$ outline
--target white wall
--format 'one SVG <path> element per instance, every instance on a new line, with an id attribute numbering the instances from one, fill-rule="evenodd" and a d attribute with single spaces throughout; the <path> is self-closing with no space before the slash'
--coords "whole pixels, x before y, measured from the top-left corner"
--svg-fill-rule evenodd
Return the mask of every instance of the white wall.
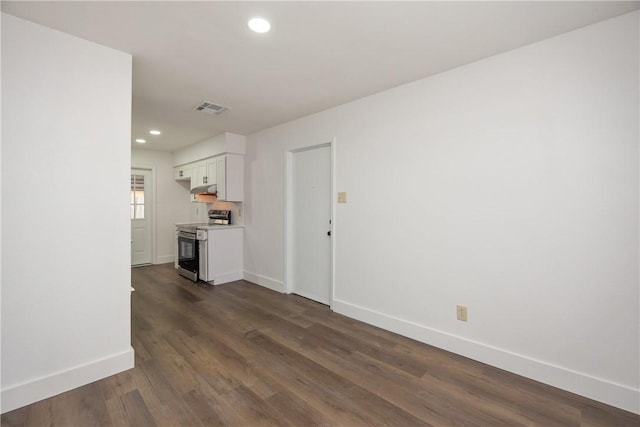
<path id="1" fill-rule="evenodd" d="M 2 412 L 10 410 L 130 368 L 134 361 L 130 340 L 130 263 L 129 184 L 130 162 L 131 56 L 8 15 L 2 14 L 2 356 Z"/>
<path id="2" fill-rule="evenodd" d="M 155 210 L 153 233 L 154 239 L 153 257 L 152 262 L 156 264 L 174 262 L 175 242 L 175 223 L 189 221 L 192 215 L 192 204 L 190 200 L 189 190 L 180 183 L 174 179 L 173 158 L 173 153 L 152 150 L 132 149 L 131 154 L 132 166 L 153 170 Z"/>
<path id="3" fill-rule="evenodd" d="M 227 132 L 211 137 L 178 150 L 173 153 L 175 166 L 181 165 L 222 154 L 228 153 L 245 154 L 246 141 L 244 136 Z"/>
<path id="4" fill-rule="evenodd" d="M 467 356 L 632 411 L 639 412 L 639 323 L 638 34 L 638 11 L 309 116 L 247 137 L 245 219 L 245 277 L 283 290 L 284 152 L 304 146 L 336 140 L 336 191 L 348 191 L 348 203 L 335 205 L 335 310 Z M 469 322 L 456 321 L 456 303 L 469 306 Z"/>

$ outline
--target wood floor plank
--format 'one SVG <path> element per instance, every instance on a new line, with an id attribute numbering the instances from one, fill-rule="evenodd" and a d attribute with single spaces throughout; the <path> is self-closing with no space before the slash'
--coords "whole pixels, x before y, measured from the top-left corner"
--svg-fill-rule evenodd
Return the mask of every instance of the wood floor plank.
<path id="1" fill-rule="evenodd" d="M 132 268 L 132 344 L 136 352 L 136 368 L 2 415 L 1 424 L 8 427 L 54 426 L 342 426 L 349 427 L 385 425 L 392 426 L 434 425 L 439 426 L 542 426 L 619 427 L 640 426 L 639 416 L 489 366 L 331 312 L 328 307 L 295 295 L 283 295 L 245 281 L 240 281 L 214 287 L 194 283 L 177 275 L 172 264 Z"/>
<path id="2" fill-rule="evenodd" d="M 607 427 L 611 426 L 622 427 L 636 427 L 640 426 L 640 422 L 636 416 L 627 412 L 619 411 L 612 413 L 608 406 L 593 402 L 585 404 L 581 411 L 581 427 Z"/>
<path id="3" fill-rule="evenodd" d="M 56 395 L 55 397 L 34 403 L 26 408 L 25 426 L 52 426 L 55 419 L 53 406 L 57 397 Z M 4 414 L 2 420 L 2 424 L 4 424 Z"/>
<path id="4" fill-rule="evenodd" d="M 304 315 L 308 308 L 304 306 L 293 304 L 282 304 L 282 296 L 271 292 L 262 292 L 259 299 L 247 297 L 252 294 L 247 292 L 246 286 L 252 286 L 246 282 L 239 282 L 229 286 L 224 287 L 224 291 L 229 293 L 255 307 L 294 323 L 303 327 L 307 327 L 313 325 L 314 321 L 309 319 Z M 259 306 L 255 304 L 259 301 Z"/>
<path id="5" fill-rule="evenodd" d="M 112 398 L 105 401 L 105 405 L 107 409 L 111 422 L 111 426 L 126 427 L 131 426 L 128 414 L 126 412 L 124 404 L 121 399 L 120 396 Z M 38 424 L 25 424 L 28 425 L 38 426 Z"/>
<path id="6" fill-rule="evenodd" d="M 253 426 L 264 426 L 275 427 L 287 424 L 284 417 L 282 418 L 278 412 L 251 390 L 243 385 L 240 385 L 227 394 L 221 397 L 232 407 L 239 412 L 242 419 L 242 425 Z"/>
<path id="7" fill-rule="evenodd" d="M 439 383 L 446 383 L 456 385 L 475 395 L 481 396 L 494 402 L 498 402 L 506 411 L 527 417 L 531 423 L 548 426 L 574 426 L 579 425 L 580 411 L 576 408 L 562 403 L 539 394 L 532 394 L 525 391 L 507 387 L 502 383 L 496 383 L 490 378 L 483 376 L 462 375 L 455 371 L 431 370 L 422 377 L 425 386 L 430 388 Z"/>
<path id="8" fill-rule="evenodd" d="M 164 357 L 151 360 L 150 362 L 154 364 L 156 369 L 162 372 L 172 386 L 178 393 L 183 394 L 193 390 L 197 387 L 199 382 L 198 377 L 198 373 L 183 357 L 172 351 L 168 351 Z M 166 347 L 170 347 L 168 343 Z"/>
<path id="9" fill-rule="evenodd" d="M 126 420 L 127 424 L 132 427 L 139 426 L 147 426 L 152 427 L 157 425 L 146 404 L 139 391 L 136 389 L 119 397 L 122 406 L 121 416 L 118 422 L 121 420 Z"/>
<path id="10" fill-rule="evenodd" d="M 459 416 L 479 422 L 483 425 L 500 426 L 498 425 L 512 426 L 531 425 L 532 420 L 513 411 L 505 411 L 500 404 L 483 395 L 476 395 L 470 392 L 467 388 L 446 382 L 434 380 L 429 387 L 424 387 L 424 377 L 418 379 L 382 362 L 372 358 L 367 355 L 357 352 L 352 355 L 352 371 L 366 368 L 372 376 L 388 378 L 389 386 L 393 391 L 403 387 L 406 393 L 415 393 L 420 399 L 425 399 L 432 405 L 438 401 L 438 405 L 453 407 L 456 414 L 449 414 L 453 418 Z"/>
<path id="11" fill-rule="evenodd" d="M 151 414 L 158 425 L 178 426 L 193 426 L 200 427 L 202 425 L 198 418 L 193 414 L 182 398 L 182 396 L 166 378 L 159 364 L 152 360 L 145 362 L 140 366 L 161 406 L 148 406 Z"/>
<path id="12" fill-rule="evenodd" d="M 318 410 L 293 394 L 285 390 L 281 390 L 266 399 L 267 403 L 286 419 L 291 426 L 329 426 L 333 424 L 329 418 L 325 416 Z"/>
<path id="13" fill-rule="evenodd" d="M 527 425 L 528 419 L 504 413 L 488 402 L 469 399 L 462 389 L 452 393 L 443 393 L 442 387 L 431 391 L 423 388 L 420 379 L 395 366 L 386 363 L 355 350 L 346 355 L 329 341 L 312 334 L 297 339 L 276 334 L 274 338 L 284 340 L 297 351 L 317 363 L 348 380 L 379 396 L 426 422 L 443 423 L 442 413 L 446 414 L 448 422 L 464 421 L 465 425 L 474 425 L 467 420 L 472 419 L 478 425 L 512 426 Z M 361 343 L 355 347 L 362 347 Z M 270 331 L 265 333 L 271 336 Z"/>
<path id="14" fill-rule="evenodd" d="M 404 426 L 428 424 L 377 395 L 369 392 L 356 384 L 314 362 L 300 353 L 296 352 L 265 335 L 257 333 L 250 337 L 252 341 L 258 343 L 266 351 L 280 358 L 289 368 L 315 384 L 316 387 L 335 393 L 341 399 L 344 406 L 359 406 L 365 409 L 363 416 L 367 418 L 370 425 L 392 425 L 396 423 Z"/>
<path id="15" fill-rule="evenodd" d="M 331 314 L 330 310 L 327 306 L 317 307 L 307 308 L 304 312 L 304 317 L 314 324 L 322 325 L 347 334 L 376 347 L 391 349 L 398 347 L 398 340 L 392 340 L 371 332 L 370 330 L 356 328 L 357 323 L 355 320 L 335 313 Z M 368 329 L 374 329 L 373 326 Z"/>
<path id="16" fill-rule="evenodd" d="M 98 384 L 92 383 L 87 385 L 73 390 L 63 395 L 64 399 L 56 412 L 64 416 L 64 420 L 60 425 L 68 425 L 75 424 L 89 427 L 94 426 L 98 427 L 110 425 L 111 421 L 105 402 L 104 397 Z"/>
<path id="17" fill-rule="evenodd" d="M 344 396 L 335 390 L 327 389 L 322 385 L 310 378 L 308 373 L 297 369 L 292 369 L 291 365 L 287 360 L 283 360 L 279 355 L 264 351 L 254 363 L 263 369 L 258 373 L 268 379 L 271 383 L 296 396 L 331 420 L 333 425 L 352 426 L 376 425 L 361 411 L 354 410 L 350 402 L 345 400 Z M 254 331 L 246 336 L 250 339 L 261 333 Z"/>
<path id="18" fill-rule="evenodd" d="M 207 339 L 201 340 L 202 346 L 209 356 L 219 364 L 225 367 L 225 370 L 240 381 L 242 385 L 250 389 L 258 395 L 261 399 L 266 399 L 277 392 L 276 388 L 270 386 L 261 376 L 257 374 L 255 364 L 251 361 L 255 361 L 255 357 L 250 352 L 246 357 L 241 353 L 237 352 L 216 338 L 214 334 L 210 334 Z"/>
<path id="19" fill-rule="evenodd" d="M 400 352 L 396 352 L 391 349 L 378 346 L 373 346 L 368 343 L 321 324 L 316 324 L 307 329 L 316 336 L 322 336 L 327 341 L 337 346 L 341 346 L 344 348 L 350 348 L 354 351 L 358 351 L 380 361 L 395 367 L 417 377 L 423 376 L 427 369 L 423 360 L 410 357 Z"/>
<path id="20" fill-rule="evenodd" d="M 225 397 L 230 394 L 233 389 L 231 388 L 220 393 L 220 386 L 214 388 L 211 384 L 215 381 L 208 380 L 204 377 L 200 377 L 200 382 L 196 390 L 200 394 L 206 399 L 205 401 L 211 406 L 217 408 L 217 411 L 224 420 L 224 425 L 237 426 L 241 426 L 246 425 L 245 419 L 246 417 L 238 406 L 234 405 L 231 399 Z"/>
<path id="21" fill-rule="evenodd" d="M 193 413 L 200 421 L 205 426 L 224 426 L 233 425 L 233 423 L 229 422 L 224 415 L 224 410 L 217 405 L 215 399 L 209 399 L 198 387 L 183 395 L 183 399 Z"/>
<path id="22" fill-rule="evenodd" d="M 238 310 L 229 304 L 228 306 L 226 299 L 224 299 L 224 293 L 222 298 L 219 297 L 220 292 L 215 292 L 210 298 L 195 304 L 193 309 L 206 316 L 208 312 L 216 316 L 221 319 L 235 331 L 241 334 L 244 334 L 253 330 L 257 327 L 256 326 L 251 319 L 243 315 L 242 311 Z"/>
<path id="23" fill-rule="evenodd" d="M 5 427 L 16 427 L 25 425 L 26 421 L 26 415 L 27 409 L 24 407 L 19 409 L 6 413 L 2 415 L 2 421 L 1 425 Z"/>

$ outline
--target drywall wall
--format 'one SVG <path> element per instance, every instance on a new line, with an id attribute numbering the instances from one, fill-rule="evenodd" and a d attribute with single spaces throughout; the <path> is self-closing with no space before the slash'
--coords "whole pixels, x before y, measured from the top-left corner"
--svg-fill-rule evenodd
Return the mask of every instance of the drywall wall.
<path id="1" fill-rule="evenodd" d="M 134 353 L 130 343 L 130 231 L 129 208 L 131 85 L 131 56 L 2 13 L 2 307 L 1 316 L 2 413 L 133 367 Z"/>
<path id="2" fill-rule="evenodd" d="M 188 189 L 180 182 L 174 180 L 173 153 L 153 150 L 132 149 L 131 154 L 132 167 L 153 170 L 152 176 L 155 205 L 155 215 L 153 221 L 153 264 L 159 264 L 173 262 L 175 249 L 175 224 L 179 222 L 188 222 L 191 217 L 192 206 Z"/>
<path id="3" fill-rule="evenodd" d="M 211 137 L 178 150 L 173 153 L 175 166 L 181 165 L 222 154 L 228 153 L 245 154 L 246 142 L 244 136 L 227 132 Z"/>
<path id="4" fill-rule="evenodd" d="M 284 289 L 285 151 L 335 140 L 335 190 L 348 192 L 348 203 L 334 205 L 335 280 L 334 310 L 464 355 L 638 413 L 639 360 L 638 93 L 638 11 L 303 118 L 247 137 L 245 217 L 245 277 L 274 289 Z M 468 305 L 469 322 L 456 321 L 456 304 Z"/>

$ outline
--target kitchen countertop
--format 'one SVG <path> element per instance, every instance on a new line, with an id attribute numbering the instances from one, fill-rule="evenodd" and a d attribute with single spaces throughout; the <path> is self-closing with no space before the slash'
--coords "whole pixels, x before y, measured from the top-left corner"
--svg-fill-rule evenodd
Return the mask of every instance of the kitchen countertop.
<path id="1" fill-rule="evenodd" d="M 175 226 L 188 225 L 195 226 L 199 229 L 208 230 L 229 229 L 234 228 L 243 228 L 243 225 L 239 224 L 224 225 L 220 224 L 211 225 L 206 223 L 198 222 L 199 223 L 189 222 L 185 222 L 183 223 L 176 223 Z"/>
<path id="2" fill-rule="evenodd" d="M 243 225 L 236 224 L 226 225 L 217 224 L 215 225 L 199 225 L 198 224 L 197 229 L 212 230 L 224 229 L 239 228 L 243 228 Z"/>

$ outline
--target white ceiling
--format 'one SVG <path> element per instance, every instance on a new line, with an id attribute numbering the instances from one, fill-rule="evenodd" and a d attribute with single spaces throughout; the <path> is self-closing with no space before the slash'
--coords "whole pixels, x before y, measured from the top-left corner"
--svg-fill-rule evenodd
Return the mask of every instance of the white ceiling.
<path id="1" fill-rule="evenodd" d="M 248 134 L 480 59 L 638 9 L 638 1 L 500 2 L 218 2 L 136 2 L 120 1 L 22 2 L 2 1 L 2 11 L 133 55 L 133 107 L 132 140 L 141 136 L 149 142 L 143 146 L 133 143 L 136 147 L 170 151 L 224 132 Z M 265 34 L 252 33 L 246 26 L 248 18 L 258 15 L 271 20 L 272 30 Z M 205 100 L 232 108 L 218 117 L 197 112 L 191 109 Z M 154 127 L 164 132 L 158 137 L 147 134 Z"/>

